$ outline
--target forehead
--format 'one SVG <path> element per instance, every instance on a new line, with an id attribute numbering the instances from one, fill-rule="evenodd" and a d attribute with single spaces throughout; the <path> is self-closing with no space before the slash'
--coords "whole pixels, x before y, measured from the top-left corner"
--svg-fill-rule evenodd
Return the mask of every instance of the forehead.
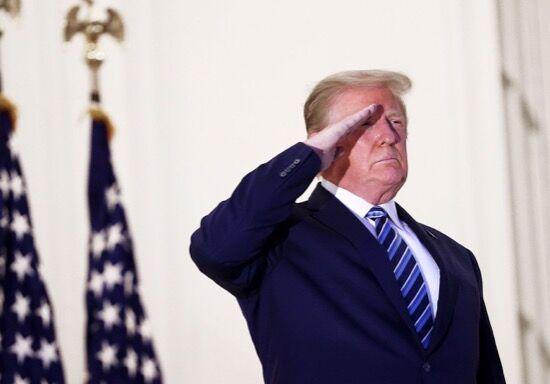
<path id="1" fill-rule="evenodd" d="M 338 121 L 347 116 L 362 109 L 371 104 L 381 104 L 384 108 L 386 114 L 398 114 L 403 115 L 398 99 L 388 88 L 382 87 L 357 87 L 345 89 L 334 96 L 329 105 L 328 116 L 329 122 L 333 122 Z"/>

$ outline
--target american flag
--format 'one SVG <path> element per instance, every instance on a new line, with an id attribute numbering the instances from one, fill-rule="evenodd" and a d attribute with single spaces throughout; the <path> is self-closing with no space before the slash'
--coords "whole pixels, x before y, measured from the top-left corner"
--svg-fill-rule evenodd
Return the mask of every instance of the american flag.
<path id="1" fill-rule="evenodd" d="M 132 244 L 119 189 L 111 161 L 108 134 L 110 123 L 107 117 L 99 110 L 92 110 L 92 124 L 91 153 L 88 190 L 89 208 L 91 227 L 89 250 L 89 268 L 87 284 L 87 337 L 88 383 L 161 383 L 161 374 L 152 343 L 151 329 L 139 297 L 137 274 Z"/>
<path id="2" fill-rule="evenodd" d="M 10 141 L 13 129 L 14 119 L 10 105 L 4 97 L 0 95 L 0 174 L 0 383 L 30 384 L 35 383 L 64 383 L 64 378 L 60 355 L 55 335 L 53 313 L 45 286 L 40 274 L 38 254 L 33 242 L 31 219 L 27 200 L 25 183 L 18 158 L 11 149 Z"/>

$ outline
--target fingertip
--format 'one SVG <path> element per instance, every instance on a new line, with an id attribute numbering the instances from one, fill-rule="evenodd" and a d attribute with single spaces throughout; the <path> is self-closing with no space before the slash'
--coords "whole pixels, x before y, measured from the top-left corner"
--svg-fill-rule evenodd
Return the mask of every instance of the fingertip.
<path id="1" fill-rule="evenodd" d="M 370 112 L 366 124 L 370 125 L 375 123 L 382 115 L 384 111 L 384 107 L 380 104 L 372 104 L 369 106 Z"/>
<path id="2" fill-rule="evenodd" d="M 371 113 L 375 113 L 382 112 L 384 108 L 383 107 L 381 104 L 372 104 L 368 107 L 371 112 Z"/>

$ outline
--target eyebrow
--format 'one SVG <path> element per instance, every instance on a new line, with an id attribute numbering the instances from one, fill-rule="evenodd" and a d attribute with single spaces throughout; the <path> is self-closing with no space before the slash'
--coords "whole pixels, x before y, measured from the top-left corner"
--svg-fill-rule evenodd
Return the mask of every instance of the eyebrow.
<path id="1" fill-rule="evenodd" d="M 399 117 L 404 118 L 405 116 L 403 112 L 396 110 L 389 110 L 387 116 L 390 117 Z"/>

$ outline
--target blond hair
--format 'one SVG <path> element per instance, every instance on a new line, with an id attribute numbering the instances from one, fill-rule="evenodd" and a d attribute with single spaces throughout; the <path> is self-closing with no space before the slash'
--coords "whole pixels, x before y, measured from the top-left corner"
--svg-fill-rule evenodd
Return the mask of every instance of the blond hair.
<path id="1" fill-rule="evenodd" d="M 366 87 L 381 87 L 389 89 L 396 97 L 407 120 L 405 105 L 401 97 L 411 88 L 412 82 L 406 75 L 396 72 L 381 70 L 355 70 L 339 72 L 331 75 L 320 81 L 312 90 L 304 105 L 304 117 L 308 134 L 317 131 L 322 130 L 328 123 L 327 118 L 330 105 L 334 97 L 344 91 L 351 88 Z"/>

